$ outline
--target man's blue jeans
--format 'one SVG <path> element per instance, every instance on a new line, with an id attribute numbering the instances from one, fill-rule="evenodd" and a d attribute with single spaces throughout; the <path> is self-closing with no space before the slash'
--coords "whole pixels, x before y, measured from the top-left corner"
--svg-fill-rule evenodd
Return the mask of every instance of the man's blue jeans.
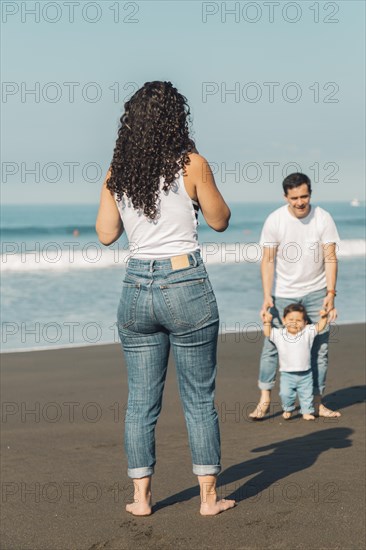
<path id="1" fill-rule="evenodd" d="M 161 410 L 170 346 L 173 351 L 176 366 L 179 390 L 184 412 L 193 462 L 193 473 L 197 475 L 212 475 L 220 473 L 220 439 L 218 417 L 214 404 L 217 341 L 219 325 L 217 304 L 207 273 L 199 253 L 190 253 L 189 258 L 190 266 L 173 271 L 170 260 L 145 260 L 131 259 L 128 264 L 118 311 L 118 328 L 127 366 L 129 395 L 125 423 L 125 445 L 128 461 L 128 474 L 132 479 L 153 475 L 155 462 L 155 426 Z"/>
<path id="2" fill-rule="evenodd" d="M 274 307 L 270 310 L 273 316 L 273 325 L 277 327 L 282 327 L 282 322 L 283 312 L 286 306 L 292 303 L 301 303 L 306 309 L 311 323 L 316 323 L 319 318 L 319 311 L 322 309 L 323 301 L 326 295 L 326 288 L 310 293 L 305 296 L 293 298 L 273 297 Z M 328 362 L 328 354 L 329 324 L 326 329 L 316 336 L 313 345 L 311 355 L 311 366 L 313 378 L 313 395 L 316 396 L 324 393 Z M 258 388 L 265 390 L 271 390 L 275 384 L 276 372 L 278 365 L 278 355 L 276 347 L 268 338 L 265 338 L 260 362 Z"/>

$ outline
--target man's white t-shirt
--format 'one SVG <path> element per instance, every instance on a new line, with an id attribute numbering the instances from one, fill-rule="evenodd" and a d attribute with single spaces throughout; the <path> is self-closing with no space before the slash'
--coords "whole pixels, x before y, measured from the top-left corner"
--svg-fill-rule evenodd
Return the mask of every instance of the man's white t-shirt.
<path id="1" fill-rule="evenodd" d="M 291 214 L 287 204 L 269 215 L 264 224 L 261 235 L 260 242 L 261 247 L 277 248 L 273 295 L 286 298 L 301 297 L 311 292 L 325 288 L 326 284 L 323 249 L 322 245 L 332 243 L 339 243 L 339 235 L 335 224 L 330 214 L 318 206 L 312 206 L 308 215 L 304 218 L 297 218 Z"/>
<path id="2" fill-rule="evenodd" d="M 272 327 L 269 339 L 276 345 L 279 357 L 279 371 L 293 372 L 308 371 L 311 367 L 311 349 L 317 332 L 314 324 L 307 324 L 302 331 L 294 335 L 290 334 L 285 327 L 279 328 Z"/>

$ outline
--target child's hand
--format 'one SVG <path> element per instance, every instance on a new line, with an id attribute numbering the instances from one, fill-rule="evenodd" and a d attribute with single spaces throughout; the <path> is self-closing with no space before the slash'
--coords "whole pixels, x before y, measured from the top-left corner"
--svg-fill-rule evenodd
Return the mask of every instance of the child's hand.
<path id="1" fill-rule="evenodd" d="M 328 314 L 326 310 L 320 310 L 319 314 L 321 318 L 325 318 L 326 317 L 327 319 L 328 315 Z"/>

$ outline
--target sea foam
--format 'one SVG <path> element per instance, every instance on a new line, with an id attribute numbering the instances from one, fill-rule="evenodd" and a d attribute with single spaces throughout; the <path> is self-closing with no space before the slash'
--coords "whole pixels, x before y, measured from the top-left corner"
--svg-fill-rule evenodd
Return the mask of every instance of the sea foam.
<path id="1" fill-rule="evenodd" d="M 32 251 L 28 244 L 27 249 L 21 247 L 3 248 L 3 252 L 0 256 L 0 268 L 3 273 L 14 272 L 28 272 L 41 271 L 58 272 L 83 269 L 100 269 L 125 266 L 130 256 L 129 250 L 113 247 L 104 247 L 96 243 L 89 243 L 78 249 L 74 247 L 63 248 L 57 242 L 42 246 L 38 244 Z M 201 249 L 204 262 L 211 265 L 215 264 L 256 263 L 261 261 L 262 253 L 261 248 L 257 242 L 245 243 L 225 243 L 207 242 L 202 244 Z M 366 239 L 351 239 L 340 241 L 338 253 L 339 258 L 365 257 L 366 253 Z"/>

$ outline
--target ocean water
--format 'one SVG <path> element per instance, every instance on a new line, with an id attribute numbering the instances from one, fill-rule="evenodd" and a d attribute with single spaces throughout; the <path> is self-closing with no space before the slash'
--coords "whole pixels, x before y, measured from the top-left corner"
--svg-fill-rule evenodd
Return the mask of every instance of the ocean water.
<path id="1" fill-rule="evenodd" d="M 127 244 L 125 236 L 110 247 L 105 247 L 98 242 L 94 229 L 97 205 L 9 205 L 1 207 L 1 280 L 1 348 L 2 352 L 119 342 L 115 322 L 127 254 Z M 260 336 L 259 311 L 262 301 L 260 274 L 260 249 L 257 243 L 265 217 L 282 203 L 236 203 L 231 205 L 232 215 L 230 226 L 225 233 L 216 233 L 207 226 L 200 215 L 199 238 L 205 263 L 215 290 L 220 312 L 221 332 L 236 331 L 245 339 L 252 341 Z M 365 206 L 353 207 L 348 203 L 326 203 L 323 207 L 331 213 L 336 222 L 341 239 L 339 254 L 339 269 L 337 305 L 339 316 L 337 323 L 365 322 Z"/>

